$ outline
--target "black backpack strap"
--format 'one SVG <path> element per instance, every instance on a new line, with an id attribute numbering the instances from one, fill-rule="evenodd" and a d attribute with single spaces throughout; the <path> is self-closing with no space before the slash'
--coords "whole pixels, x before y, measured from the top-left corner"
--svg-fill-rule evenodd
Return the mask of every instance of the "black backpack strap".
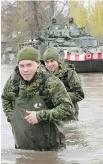
<path id="1" fill-rule="evenodd" d="M 48 77 L 50 77 L 50 75 L 49 74 L 45 75 L 47 74 L 42 74 L 42 76 L 41 76 L 43 80 L 42 81 L 41 85 L 39 87 L 39 96 L 43 96 L 43 94 L 45 83 Z"/>
<path id="2" fill-rule="evenodd" d="M 14 84 L 16 96 L 17 97 L 19 93 L 20 80 L 20 78 L 17 72 L 15 70 L 14 77 Z"/>
<path id="3" fill-rule="evenodd" d="M 68 87 L 68 70 L 67 73 L 66 71 L 60 79 L 63 83 L 65 87 Z"/>
<path id="4" fill-rule="evenodd" d="M 43 99 L 44 93 L 43 92 L 45 88 L 43 87 L 45 87 L 45 83 L 46 81 L 50 76 L 50 74 L 42 74 L 42 80 L 43 78 L 41 85 L 39 87 L 39 96 L 42 96 L 43 100 L 44 98 Z M 51 95 L 48 95 L 48 98 L 44 100 L 48 109 L 50 109 L 54 108 L 54 106 L 49 96 Z"/>
<path id="5" fill-rule="evenodd" d="M 75 65 L 73 64 L 68 64 L 69 68 L 73 70 L 75 70 Z"/>

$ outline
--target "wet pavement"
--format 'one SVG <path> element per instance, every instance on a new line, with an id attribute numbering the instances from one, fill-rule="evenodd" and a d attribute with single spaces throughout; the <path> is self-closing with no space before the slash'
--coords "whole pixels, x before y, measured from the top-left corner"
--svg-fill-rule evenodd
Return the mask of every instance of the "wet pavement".
<path id="1" fill-rule="evenodd" d="M 86 73 L 84 74 L 79 74 L 81 78 L 85 94 L 85 98 L 83 101 L 79 102 L 80 111 L 79 112 L 79 121 L 66 125 L 65 129 L 66 131 L 66 137 L 67 147 L 66 149 L 62 149 L 57 152 L 38 152 L 26 150 L 15 150 L 13 137 L 10 125 L 6 120 L 6 118 L 3 112 L 3 110 L 1 110 L 1 163 L 4 164 L 58 164 L 103 164 L 103 73 Z M 2 65 L 1 70 L 1 90 L 9 76 L 13 71 L 13 66 Z"/>

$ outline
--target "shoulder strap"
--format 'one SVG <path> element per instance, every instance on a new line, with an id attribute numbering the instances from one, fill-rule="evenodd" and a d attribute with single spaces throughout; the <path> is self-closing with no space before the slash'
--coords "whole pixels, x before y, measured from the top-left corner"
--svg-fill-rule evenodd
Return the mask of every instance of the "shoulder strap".
<path id="1" fill-rule="evenodd" d="M 39 88 L 39 96 L 43 96 L 43 94 L 45 83 L 48 77 L 50 77 L 50 75 L 48 73 L 47 75 L 42 73 L 42 79 L 43 79 L 41 84 Z"/>
<path id="2" fill-rule="evenodd" d="M 14 85 L 16 96 L 17 98 L 19 91 L 20 79 L 20 78 L 16 72 L 15 71 L 14 78 Z"/>
<path id="3" fill-rule="evenodd" d="M 63 82 L 65 87 L 68 87 L 68 71 L 64 73 L 62 78 L 62 82 Z"/>
<path id="4" fill-rule="evenodd" d="M 72 69 L 68 69 L 68 71 L 66 71 L 63 75 L 62 79 L 61 79 L 65 86 L 65 87 L 69 87 L 69 81 L 72 75 L 73 71 Z"/>

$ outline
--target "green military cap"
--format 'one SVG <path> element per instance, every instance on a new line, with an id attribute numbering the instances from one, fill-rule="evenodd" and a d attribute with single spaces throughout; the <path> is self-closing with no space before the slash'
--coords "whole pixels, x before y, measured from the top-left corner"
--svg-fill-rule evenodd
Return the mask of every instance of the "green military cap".
<path id="1" fill-rule="evenodd" d="M 60 62 L 60 55 L 56 49 L 54 48 L 49 48 L 44 52 L 43 56 L 43 60 L 46 61 L 52 59 L 58 62 Z"/>
<path id="2" fill-rule="evenodd" d="M 18 53 L 17 57 L 17 61 L 18 63 L 23 60 L 30 60 L 35 61 L 39 61 L 39 54 L 35 48 L 28 46 L 26 46 L 22 48 Z"/>

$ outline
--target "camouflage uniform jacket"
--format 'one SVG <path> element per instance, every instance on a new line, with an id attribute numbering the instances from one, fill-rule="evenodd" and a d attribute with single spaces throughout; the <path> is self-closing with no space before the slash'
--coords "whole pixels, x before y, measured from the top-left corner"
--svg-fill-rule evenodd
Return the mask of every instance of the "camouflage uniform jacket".
<path id="1" fill-rule="evenodd" d="M 81 81 L 78 75 L 75 71 L 76 70 L 73 70 L 70 66 L 70 69 L 68 65 L 64 63 L 65 64 L 60 64 L 59 72 L 55 72 L 54 75 L 56 75 L 64 84 L 70 96 L 73 103 L 79 102 L 80 101 L 84 99 L 84 94 L 83 89 L 81 83 Z"/>
<path id="2" fill-rule="evenodd" d="M 49 110 L 45 109 L 38 111 L 37 112 L 37 118 L 39 122 L 43 121 L 54 122 L 68 119 L 69 117 L 69 120 L 72 120 L 74 116 L 74 108 L 71 99 L 68 94 L 62 82 L 56 77 L 52 75 L 47 78 L 44 85 L 43 82 L 43 77 L 47 75 L 46 71 L 45 74 L 39 67 L 35 76 L 34 81 L 33 79 L 30 83 L 26 81 L 24 81 L 20 76 L 20 83 L 18 96 L 20 97 L 24 97 L 31 98 L 36 95 L 39 95 L 41 84 L 43 84 L 43 95 L 43 99 L 47 106 Z M 4 87 L 2 95 L 2 100 L 3 108 L 9 122 L 11 121 L 12 116 L 15 104 L 15 101 L 16 95 L 14 83 L 15 79 L 14 72 L 9 78 L 7 82 Z M 50 103 L 50 107 L 49 105 Z"/>

